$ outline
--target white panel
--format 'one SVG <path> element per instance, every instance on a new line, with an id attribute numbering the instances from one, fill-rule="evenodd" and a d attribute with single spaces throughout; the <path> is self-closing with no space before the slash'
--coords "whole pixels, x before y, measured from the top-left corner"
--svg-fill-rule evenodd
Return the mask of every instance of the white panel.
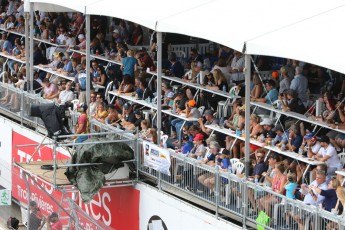
<path id="1" fill-rule="evenodd" d="M 4 121 L 0 121 L 0 128 L 1 132 L 0 139 L 0 185 L 8 189 L 12 189 L 12 166 L 11 162 L 12 150 L 12 128 L 8 125 L 5 124 Z"/>
<path id="2" fill-rule="evenodd" d="M 189 229 L 208 230 L 231 229 L 242 229 L 241 227 L 225 221 L 216 219 L 215 216 L 210 214 L 187 203 L 179 200 L 172 196 L 162 192 L 159 192 L 158 190 L 143 184 L 136 184 L 136 189 L 140 190 L 140 229 L 147 229 L 150 218 L 155 215 L 160 217 L 168 229 Z M 155 221 L 152 224 L 152 229 L 155 229 Z"/>

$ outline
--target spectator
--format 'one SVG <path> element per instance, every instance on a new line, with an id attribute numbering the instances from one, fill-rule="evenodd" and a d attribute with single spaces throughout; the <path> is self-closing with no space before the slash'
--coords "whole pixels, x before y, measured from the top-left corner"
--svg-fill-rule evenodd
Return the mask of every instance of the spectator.
<path id="1" fill-rule="evenodd" d="M 248 177 L 251 179 L 255 181 L 256 182 L 260 181 L 261 178 L 263 173 L 268 171 L 267 170 L 268 168 L 264 160 L 265 156 L 266 153 L 264 148 L 260 148 L 255 151 L 256 160 L 256 164 L 254 167 L 253 171 L 252 176 Z"/>
<path id="2" fill-rule="evenodd" d="M 244 69 L 244 55 L 238 51 L 234 51 L 234 56 L 231 62 L 230 68 L 231 78 L 232 82 L 236 84 L 237 85 L 241 83 L 244 83 L 245 80 L 245 76 L 243 71 Z"/>
<path id="3" fill-rule="evenodd" d="M 278 92 L 276 88 L 275 87 L 275 81 L 271 79 L 266 84 L 267 95 L 265 97 L 256 99 L 252 99 L 252 101 L 257 102 L 263 102 L 267 104 L 271 104 L 278 99 Z"/>
<path id="4" fill-rule="evenodd" d="M 137 68 L 137 61 L 133 56 L 133 50 L 128 50 L 127 53 L 127 57 L 126 57 L 122 59 L 121 70 L 123 71 L 123 75 L 129 75 L 134 78 L 135 77 L 134 73 Z"/>
<path id="5" fill-rule="evenodd" d="M 144 119 L 143 118 L 142 113 L 139 109 L 135 109 L 134 112 L 136 120 L 134 124 L 131 123 L 130 125 L 123 127 L 128 130 L 133 130 L 137 128 L 140 130 L 141 128 L 141 123 Z"/>
<path id="6" fill-rule="evenodd" d="M 206 127 L 206 125 L 214 125 L 218 124 L 218 120 L 213 116 L 214 112 L 211 110 L 206 110 L 203 115 L 205 118 L 205 123 L 203 118 L 199 118 L 198 122 L 199 122 L 200 127 L 202 131 L 203 132 L 208 135 L 210 135 L 213 130 L 209 128 Z"/>
<path id="7" fill-rule="evenodd" d="M 110 104 L 108 107 L 108 115 L 106 119 L 105 120 L 105 124 L 109 124 L 110 125 L 115 126 L 119 123 L 117 123 L 119 120 L 119 116 L 117 111 L 114 106 L 115 105 Z"/>
<path id="8" fill-rule="evenodd" d="M 47 230 L 62 230 L 62 224 L 59 219 L 58 214 L 56 212 L 52 212 L 50 216 L 47 219 Z"/>
<path id="9" fill-rule="evenodd" d="M 297 94 L 298 92 L 298 97 L 303 103 L 305 107 L 307 106 L 308 96 L 307 98 L 308 86 L 308 81 L 306 77 L 302 74 L 303 69 L 299 66 L 296 66 L 295 69 L 295 74 L 294 78 L 291 82 L 290 89 L 296 90 Z"/>
<path id="10" fill-rule="evenodd" d="M 138 61 L 138 66 L 140 66 L 143 71 L 146 71 L 148 67 L 151 70 L 155 70 L 155 67 L 152 59 L 146 51 L 146 48 L 142 47 L 141 48 L 138 52 L 137 51 L 136 57 Z"/>
<path id="11" fill-rule="evenodd" d="M 57 86 L 56 88 L 55 84 L 51 83 L 50 82 L 48 78 L 45 78 L 43 81 L 43 98 L 45 98 L 50 99 L 54 94 L 55 96 L 58 91 Z"/>
<path id="12" fill-rule="evenodd" d="M 320 145 L 321 147 L 319 151 L 316 155 L 313 155 L 313 159 L 323 162 L 327 163 L 327 174 L 331 176 L 335 175 L 335 171 L 342 169 L 342 165 L 338 156 L 335 148 L 331 145 L 330 144 L 330 140 L 328 136 L 324 135 L 319 138 Z"/>
<path id="13" fill-rule="evenodd" d="M 168 60 L 170 61 L 171 65 L 170 70 L 168 72 L 169 75 L 180 78 L 184 75 L 184 68 L 181 63 L 181 62 L 177 60 L 177 58 L 176 53 L 172 52 L 169 55 Z"/>
<path id="14" fill-rule="evenodd" d="M 195 158 L 198 160 L 202 160 L 204 156 L 206 151 L 205 147 L 203 143 L 204 139 L 204 135 L 202 133 L 197 133 L 193 139 L 194 146 L 192 150 L 191 149 L 191 153 L 190 157 Z"/>
<path id="15" fill-rule="evenodd" d="M 290 77 L 289 77 L 287 68 L 284 66 L 280 68 L 280 72 L 283 77 L 284 78 L 280 81 L 279 86 L 280 86 L 279 89 L 279 94 L 283 94 L 284 93 L 289 89 L 290 89 L 291 81 Z"/>
<path id="16" fill-rule="evenodd" d="M 119 93 L 129 93 L 134 91 L 134 86 L 132 82 L 132 78 L 131 76 L 126 74 L 126 75 L 123 76 L 123 80 L 120 85 L 119 88 Z"/>
<path id="17" fill-rule="evenodd" d="M 303 103 L 300 98 L 298 98 L 298 92 L 292 89 L 288 89 L 286 92 L 285 96 L 284 96 L 284 100 L 282 100 L 282 110 L 285 112 L 295 112 L 300 114 L 304 114 L 306 111 L 306 109 Z M 279 99 L 283 99 L 283 98 L 281 98 Z"/>
<path id="18" fill-rule="evenodd" d="M 108 114 L 107 110 L 105 109 L 105 105 L 103 103 L 99 103 L 97 106 L 97 111 L 94 117 L 93 118 L 102 123 L 105 123 L 105 119 L 107 118 Z"/>
<path id="19" fill-rule="evenodd" d="M 285 167 L 283 163 L 282 162 L 277 164 L 276 163 L 275 170 L 276 174 L 273 180 L 272 185 L 272 191 L 276 193 L 284 195 L 285 191 L 285 187 L 287 179 L 286 175 L 284 175 Z M 279 202 L 278 197 L 269 195 L 262 197 L 259 201 L 259 206 L 260 206 L 259 210 L 265 210 L 268 216 L 271 216 L 271 208 L 272 204 Z"/>
<path id="20" fill-rule="evenodd" d="M 303 141 L 303 138 L 301 134 L 300 135 L 300 130 L 297 125 L 291 125 L 290 129 L 289 130 L 289 135 L 288 142 L 286 145 L 286 149 L 290 150 L 288 151 L 293 151 L 297 153 L 298 153 L 300 147 Z"/>
<path id="21" fill-rule="evenodd" d="M 328 184 L 328 190 L 322 189 L 314 185 L 309 186 L 318 194 L 325 197 L 325 198 L 322 203 L 322 206 L 326 211 L 331 212 L 332 209 L 335 208 L 338 198 L 336 192 L 337 189 L 342 187 L 340 184 L 339 180 L 336 178 L 332 178 L 330 182 Z M 339 212 L 340 214 L 342 210 L 342 204 L 340 209 L 341 211 Z"/>
<path id="22" fill-rule="evenodd" d="M 74 94 L 71 90 L 72 84 L 71 82 L 67 82 L 66 85 L 66 89 L 60 92 L 59 97 L 57 102 L 60 104 L 66 104 L 64 103 L 69 102 L 73 100 L 74 98 Z"/>
<path id="23" fill-rule="evenodd" d="M 191 141 L 189 136 L 187 134 L 183 134 L 181 139 L 183 144 L 181 148 L 182 155 L 183 154 L 189 154 L 194 146 L 193 142 Z"/>
<path id="24" fill-rule="evenodd" d="M 263 84 L 260 79 L 259 75 L 256 73 L 254 73 L 253 76 L 253 81 L 254 87 L 252 88 L 250 96 L 251 96 L 251 99 L 257 99 L 262 97 L 263 91 Z"/>
<path id="25" fill-rule="evenodd" d="M 75 129 L 75 134 L 85 134 L 89 132 L 88 121 L 87 108 L 89 107 L 85 104 L 83 103 L 79 105 L 77 111 L 80 112 L 80 117 L 79 115 L 78 120 Z M 74 139 L 76 138 L 76 143 L 80 143 L 86 141 L 84 140 L 88 139 L 88 136 L 77 136 L 79 137 L 75 137 Z"/>
<path id="26" fill-rule="evenodd" d="M 29 208 L 30 208 L 30 212 L 29 221 L 30 225 L 28 229 L 31 230 L 41 230 L 45 223 L 45 219 L 42 214 L 35 201 L 30 201 Z"/>
<path id="27" fill-rule="evenodd" d="M 132 106 L 128 103 L 125 103 L 123 106 L 123 113 L 121 117 L 121 126 L 125 127 L 130 125 L 132 124 L 134 125 L 137 119 L 136 119 L 135 115 L 132 110 Z"/>
<path id="28" fill-rule="evenodd" d="M 291 199 L 295 199 L 295 194 L 297 187 L 298 186 L 296 182 L 297 182 L 297 177 L 295 173 L 293 173 L 289 172 L 287 176 L 287 181 L 285 185 L 286 194 L 286 198 L 287 197 Z"/>
<path id="29" fill-rule="evenodd" d="M 281 124 L 277 124 L 272 130 L 272 131 L 276 132 L 276 135 L 274 139 L 274 142 L 277 147 L 281 147 L 283 145 L 287 144 L 289 136 L 289 132 L 287 129 L 285 132 Z"/>

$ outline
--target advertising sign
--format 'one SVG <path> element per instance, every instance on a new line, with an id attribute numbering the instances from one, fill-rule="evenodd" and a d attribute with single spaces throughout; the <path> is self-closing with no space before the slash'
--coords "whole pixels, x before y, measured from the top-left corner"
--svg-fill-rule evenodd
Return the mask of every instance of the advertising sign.
<path id="1" fill-rule="evenodd" d="M 171 163 L 170 158 L 170 154 L 168 150 L 155 145 L 149 142 L 145 141 L 143 141 L 144 162 L 144 166 L 146 166 L 161 172 L 170 176 L 170 167 Z"/>

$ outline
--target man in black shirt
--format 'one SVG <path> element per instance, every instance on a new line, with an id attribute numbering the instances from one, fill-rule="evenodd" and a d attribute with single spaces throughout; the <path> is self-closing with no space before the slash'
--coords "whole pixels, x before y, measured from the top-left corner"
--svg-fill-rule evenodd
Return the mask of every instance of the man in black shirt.
<path id="1" fill-rule="evenodd" d="M 131 105 L 129 103 L 125 103 L 123 106 L 123 112 L 121 120 L 121 126 L 125 128 L 126 127 L 128 127 L 132 125 L 136 122 L 137 118 L 136 118 L 134 113 L 133 113 Z"/>

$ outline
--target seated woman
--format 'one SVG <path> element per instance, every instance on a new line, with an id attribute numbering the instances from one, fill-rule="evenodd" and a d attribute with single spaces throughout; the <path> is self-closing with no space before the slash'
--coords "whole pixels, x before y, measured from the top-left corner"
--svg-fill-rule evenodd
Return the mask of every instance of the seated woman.
<path id="1" fill-rule="evenodd" d="M 261 98 L 261 97 L 263 93 L 263 85 L 260 79 L 260 78 L 257 73 L 254 73 L 253 76 L 253 82 L 254 86 L 252 90 L 251 91 L 250 96 L 252 99 L 256 99 Z"/>
<path id="2" fill-rule="evenodd" d="M 283 174 L 285 170 L 285 165 L 282 163 L 277 163 L 274 170 L 275 170 L 276 174 L 273 180 L 272 187 L 273 192 L 280 193 L 278 194 L 284 195 L 285 191 L 285 187 L 287 179 L 286 175 Z M 279 201 L 277 197 L 272 195 L 268 195 L 263 197 L 259 200 L 259 210 L 265 210 L 266 214 L 271 217 L 272 206 L 274 203 L 278 203 Z"/>
<path id="3" fill-rule="evenodd" d="M 117 111 L 114 106 L 115 105 L 110 104 L 108 107 L 108 115 L 105 119 L 105 124 L 108 124 L 112 126 L 116 126 L 117 125 L 117 121 L 120 121 L 119 115 Z"/>
<path id="4" fill-rule="evenodd" d="M 157 144 L 157 130 L 155 128 L 151 128 L 149 132 L 149 135 L 145 136 L 143 136 L 143 139 L 147 141 L 151 142 L 155 144 Z"/>
<path id="5" fill-rule="evenodd" d="M 235 158 L 240 158 L 240 145 L 237 141 L 235 142 L 236 139 L 231 137 L 232 136 L 226 136 L 226 149 L 232 151 L 234 159 Z M 238 122 L 237 127 L 239 130 L 243 130 L 244 129 L 245 121 L 245 112 L 243 111 L 242 110 L 239 114 Z M 232 150 L 231 147 L 231 146 L 233 146 Z M 232 143 L 236 142 L 235 143 L 235 144 Z"/>
<path id="6" fill-rule="evenodd" d="M 147 119 L 143 120 L 141 122 L 141 129 L 139 133 L 139 136 L 144 139 L 145 138 L 147 138 L 150 134 L 150 130 L 151 128 L 150 121 Z"/>
<path id="7" fill-rule="evenodd" d="M 108 114 L 107 110 L 105 109 L 105 105 L 103 103 L 99 103 L 97 106 L 97 112 L 93 117 L 93 118 L 102 123 L 105 123 L 105 119 L 107 118 Z"/>
<path id="8" fill-rule="evenodd" d="M 282 110 L 285 112 L 294 112 L 298 113 L 303 114 L 306 112 L 306 109 L 302 101 L 298 98 L 298 94 L 296 90 L 290 89 L 284 94 L 283 99 L 280 95 L 279 97 L 282 101 Z"/>
<path id="9" fill-rule="evenodd" d="M 123 77 L 123 81 L 121 83 L 119 87 L 119 93 L 129 93 L 134 91 L 134 87 L 132 81 L 132 77 L 129 75 L 124 75 Z"/>

